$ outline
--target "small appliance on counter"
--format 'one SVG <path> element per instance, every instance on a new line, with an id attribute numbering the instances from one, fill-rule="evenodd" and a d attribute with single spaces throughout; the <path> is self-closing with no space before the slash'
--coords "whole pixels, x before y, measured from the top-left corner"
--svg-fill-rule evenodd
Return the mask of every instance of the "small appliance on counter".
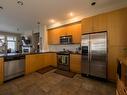
<path id="1" fill-rule="evenodd" d="M 61 36 L 60 39 L 60 44 L 64 45 L 68 44 L 72 44 L 72 35 L 67 35 L 69 36 Z"/>

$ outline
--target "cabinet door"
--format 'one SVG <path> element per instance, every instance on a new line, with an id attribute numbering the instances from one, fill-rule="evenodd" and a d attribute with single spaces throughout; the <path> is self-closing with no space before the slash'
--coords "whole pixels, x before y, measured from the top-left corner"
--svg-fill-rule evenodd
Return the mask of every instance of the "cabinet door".
<path id="1" fill-rule="evenodd" d="M 4 62 L 3 58 L 0 58 L 0 84 L 4 83 L 3 82 L 3 78 L 4 74 L 3 75 L 4 71 L 3 73 L 4 65 L 3 67 Z"/>
<path id="2" fill-rule="evenodd" d="M 117 95 L 127 95 L 127 90 L 125 86 L 122 81 L 118 79 L 117 84 L 117 88 L 116 88 L 119 94 Z"/>
<path id="3" fill-rule="evenodd" d="M 126 64 L 123 63 L 121 67 L 122 67 L 121 74 L 121 80 L 125 85 L 126 87 L 127 85 L 127 68 Z"/>
<path id="4" fill-rule="evenodd" d="M 81 22 L 70 25 L 66 27 L 67 33 L 67 35 L 72 35 L 72 43 L 73 43 L 77 44 L 78 42 L 78 44 L 81 43 L 81 23 L 79 23 Z"/>
<path id="5" fill-rule="evenodd" d="M 59 44 L 59 42 L 60 30 L 58 29 L 51 29 L 53 30 L 49 30 L 48 33 L 48 44 Z"/>
<path id="6" fill-rule="evenodd" d="M 101 15 L 94 16 L 93 19 L 93 32 L 106 31 L 107 31 L 107 14 L 99 14 Z"/>
<path id="7" fill-rule="evenodd" d="M 34 72 L 42 68 L 46 67 L 45 56 L 44 54 L 36 54 L 32 55 L 26 55 L 25 64 L 25 74 L 29 74 Z"/>
<path id="8" fill-rule="evenodd" d="M 45 53 L 45 58 L 46 66 L 52 65 L 51 66 L 57 67 L 57 57 L 56 53 L 47 53 L 46 55 Z"/>
<path id="9" fill-rule="evenodd" d="M 70 69 L 72 72 L 81 73 L 81 55 L 75 54 L 71 54 L 70 57 Z"/>
<path id="10" fill-rule="evenodd" d="M 67 35 L 72 35 L 72 43 L 73 43 L 77 44 L 78 42 L 78 44 L 81 43 L 81 23 L 77 23 L 70 25 L 66 27 Z"/>
<path id="11" fill-rule="evenodd" d="M 66 36 L 66 32 L 64 27 L 59 27 L 61 28 L 51 29 L 53 30 L 48 30 L 48 44 L 60 44 L 60 36 Z"/>
<path id="12" fill-rule="evenodd" d="M 126 25 L 127 21 L 127 8 L 125 9 L 124 9 L 116 11 L 109 13 L 108 18 L 108 24 L 109 38 L 109 43 L 110 45 L 119 46 L 123 46 L 127 45 L 127 41 L 126 43 L 127 39 L 127 31 L 126 33 L 127 27 Z"/>
<path id="13" fill-rule="evenodd" d="M 88 17 L 90 18 L 86 18 L 82 20 L 82 34 L 89 33 L 90 33 L 94 30 L 92 29 L 93 27 L 93 17 Z"/>

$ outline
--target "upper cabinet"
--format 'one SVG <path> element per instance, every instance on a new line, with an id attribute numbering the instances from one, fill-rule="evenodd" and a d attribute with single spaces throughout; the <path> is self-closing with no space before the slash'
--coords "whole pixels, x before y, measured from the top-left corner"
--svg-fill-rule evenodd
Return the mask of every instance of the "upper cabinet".
<path id="1" fill-rule="evenodd" d="M 75 23 L 77 24 L 73 24 L 66 27 L 66 34 L 68 35 L 72 35 L 72 43 L 77 44 L 79 44 L 81 41 L 81 23 Z"/>
<path id="2" fill-rule="evenodd" d="M 107 14 L 99 14 L 101 15 L 94 16 L 93 19 L 93 31 L 96 32 L 103 31 L 107 31 L 107 21 L 108 23 L 107 18 L 108 20 Z"/>
<path id="3" fill-rule="evenodd" d="M 99 14 L 101 15 L 97 15 L 92 17 L 86 18 L 82 20 L 82 34 L 87 33 L 98 32 L 103 31 L 107 31 L 107 14 Z"/>
<path id="4" fill-rule="evenodd" d="M 93 22 L 93 17 L 88 17 L 90 18 L 86 18 L 82 20 L 82 34 L 87 33 L 88 33 L 92 32 Z"/>
<path id="5" fill-rule="evenodd" d="M 109 34 L 108 32 L 109 36 L 109 41 L 110 39 L 109 43 L 110 45 L 115 46 L 125 46 L 126 48 L 127 44 L 127 31 L 126 33 L 127 29 L 127 25 L 126 27 L 127 21 L 127 8 L 123 8 L 125 9 L 122 9 L 115 11 L 109 13 L 108 16 L 108 28 Z"/>
<path id="6" fill-rule="evenodd" d="M 65 36 L 72 35 L 72 43 L 77 44 L 79 44 L 81 41 L 81 23 L 80 22 L 72 24 L 57 28 L 48 30 L 48 44 L 60 44 L 60 41 L 59 40 L 61 36 Z"/>
<path id="7" fill-rule="evenodd" d="M 59 38 L 61 31 L 61 29 L 52 29 L 54 30 L 49 30 L 48 33 L 48 43 L 51 44 L 59 44 Z"/>

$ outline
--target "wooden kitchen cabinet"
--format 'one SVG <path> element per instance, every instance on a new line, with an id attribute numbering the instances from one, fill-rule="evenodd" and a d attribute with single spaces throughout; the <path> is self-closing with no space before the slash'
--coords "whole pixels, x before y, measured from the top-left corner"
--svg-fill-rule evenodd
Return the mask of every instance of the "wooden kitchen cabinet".
<path id="1" fill-rule="evenodd" d="M 91 33 L 93 30 L 93 17 L 89 17 L 84 19 L 83 19 L 81 23 L 82 23 L 82 34 L 89 33 Z"/>
<path id="2" fill-rule="evenodd" d="M 107 31 L 107 24 L 108 22 L 107 21 L 108 17 L 107 19 L 107 14 L 99 14 L 101 15 L 94 16 L 93 19 L 93 30 L 94 32 Z"/>
<path id="3" fill-rule="evenodd" d="M 123 57 L 119 58 L 119 60 L 117 66 L 117 75 L 116 73 L 117 77 L 117 88 L 116 89 L 117 95 L 127 95 L 127 58 L 126 57 Z"/>
<path id="4" fill-rule="evenodd" d="M 56 60 L 57 61 L 56 57 L 56 53 L 43 53 L 45 54 L 40 54 L 26 55 L 25 64 L 25 74 L 29 74 L 38 70 L 45 67 L 52 65 L 52 66 L 56 66 L 57 65 L 56 62 L 57 64 Z"/>
<path id="5" fill-rule="evenodd" d="M 61 31 L 61 29 L 51 29 L 53 30 L 49 30 L 48 33 L 48 44 L 59 44 L 59 39 Z"/>
<path id="6" fill-rule="evenodd" d="M 103 31 L 107 31 L 107 25 L 108 21 L 107 20 L 107 14 L 101 14 L 91 17 L 86 18 L 82 20 L 82 34 L 88 33 L 99 32 Z"/>
<path id="7" fill-rule="evenodd" d="M 54 29 L 50 29 L 48 32 L 48 42 L 49 46 L 51 44 L 60 44 L 60 40 L 59 42 L 61 36 L 67 36 L 72 35 L 72 43 L 77 44 L 79 44 L 81 41 L 81 22 L 76 23 L 72 24 L 71 24 L 60 27 Z"/>
<path id="8" fill-rule="evenodd" d="M 73 72 L 77 73 L 81 73 L 81 55 L 79 54 L 71 54 L 70 57 L 70 71 Z"/>
<path id="9" fill-rule="evenodd" d="M 66 27 L 67 35 L 72 35 L 72 43 L 78 44 L 81 43 L 81 22 L 78 23 L 74 24 L 73 24 Z"/>
<path id="10" fill-rule="evenodd" d="M 67 34 L 67 32 L 65 28 L 64 27 L 60 27 L 58 28 L 52 29 L 48 31 L 48 44 L 52 45 L 59 44 L 60 44 L 60 37 L 62 36 L 66 36 Z"/>
<path id="11" fill-rule="evenodd" d="M 125 86 L 120 79 L 119 81 L 118 79 L 117 84 L 117 91 L 116 95 L 127 95 L 127 90 Z"/>
<path id="12" fill-rule="evenodd" d="M 2 84 L 4 80 L 4 65 L 3 67 L 4 63 L 4 59 L 2 58 L 0 58 L 0 84 Z"/>
<path id="13" fill-rule="evenodd" d="M 44 67 L 45 65 L 44 54 L 34 54 L 32 55 L 26 55 L 25 62 L 25 74 L 28 74 L 36 71 Z"/>
<path id="14" fill-rule="evenodd" d="M 55 53 L 46 53 L 45 56 L 45 58 L 47 66 L 50 65 L 54 67 L 57 67 L 57 54 Z"/>
<path id="15" fill-rule="evenodd" d="M 126 33 L 127 28 L 126 23 L 127 25 L 127 8 L 123 8 L 123 9 L 118 10 L 108 13 L 108 46 L 109 50 L 108 51 L 108 79 L 111 80 L 116 80 L 117 78 L 116 74 L 117 68 L 116 69 L 117 58 L 120 56 L 124 56 L 125 52 L 124 49 L 127 45 L 127 31 Z"/>
<path id="16" fill-rule="evenodd" d="M 126 40 L 127 42 L 127 31 L 126 33 L 127 28 L 126 24 L 127 22 L 127 8 L 125 8 L 117 11 L 111 12 L 108 14 L 108 24 L 109 38 L 110 41 L 109 44 L 115 46 L 126 46 L 127 44 Z"/>

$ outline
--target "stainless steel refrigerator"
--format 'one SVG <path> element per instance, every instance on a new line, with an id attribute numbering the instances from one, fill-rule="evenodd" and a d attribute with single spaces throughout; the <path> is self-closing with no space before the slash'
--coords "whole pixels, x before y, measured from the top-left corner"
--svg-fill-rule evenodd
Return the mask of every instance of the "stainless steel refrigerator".
<path id="1" fill-rule="evenodd" d="M 107 32 L 102 32 L 98 33 L 88 34 L 82 35 L 81 47 L 82 45 L 82 58 L 81 73 L 85 75 L 88 75 L 97 77 L 106 79 L 107 75 Z"/>

